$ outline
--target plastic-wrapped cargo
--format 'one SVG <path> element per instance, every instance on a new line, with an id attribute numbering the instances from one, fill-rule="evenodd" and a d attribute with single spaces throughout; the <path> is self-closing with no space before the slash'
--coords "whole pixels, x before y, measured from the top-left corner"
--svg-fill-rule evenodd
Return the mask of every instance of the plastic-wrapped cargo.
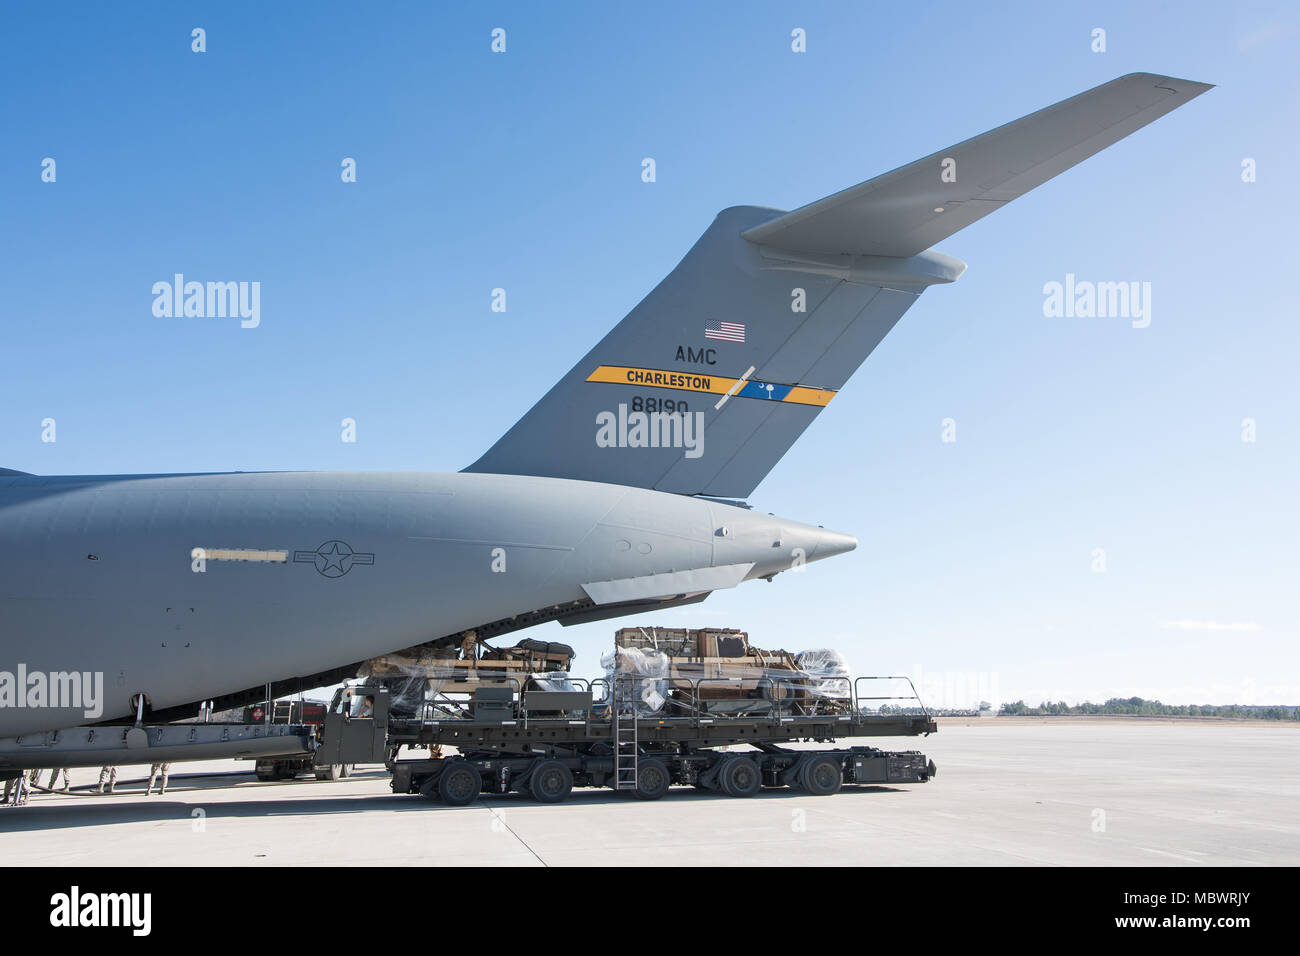
<path id="1" fill-rule="evenodd" d="M 620 629 L 616 635 L 616 650 L 601 659 L 608 679 L 627 677 L 640 678 L 638 713 L 648 716 L 666 713 L 671 716 L 710 713 L 736 713 L 841 714 L 851 710 L 851 681 L 844 657 L 833 649 L 815 648 L 796 655 L 783 649 L 767 650 L 749 645 L 747 632 L 724 628 L 680 629 L 643 627 Z"/>
<path id="2" fill-rule="evenodd" d="M 617 678 L 637 678 L 634 684 L 633 695 L 637 716 L 652 716 L 661 712 L 668 697 L 670 671 L 673 660 L 665 652 L 639 647 L 620 647 L 602 656 L 601 662 L 611 689 L 615 688 Z"/>
<path id="3" fill-rule="evenodd" d="M 362 663 L 356 676 L 364 680 L 379 680 L 388 688 L 390 696 L 390 713 L 396 716 L 412 716 L 418 714 L 424 703 L 438 692 L 456 652 L 447 648 L 424 651 L 402 651 L 370 659 Z"/>
<path id="4" fill-rule="evenodd" d="M 747 649 L 747 661 L 751 666 L 755 666 L 770 670 L 777 670 L 796 671 L 800 670 L 794 655 L 784 649 L 772 650 L 766 650 L 752 646 Z"/>
<path id="5" fill-rule="evenodd" d="M 620 628 L 615 634 L 615 646 L 626 648 L 643 648 L 658 651 L 673 657 L 696 657 L 698 652 L 695 632 L 685 628 L 641 627 Z"/>
<path id="6" fill-rule="evenodd" d="M 616 646 L 648 648 L 662 652 L 674 658 L 743 658 L 750 653 L 747 633 L 738 629 L 724 628 L 703 628 L 697 629 L 650 627 L 630 627 L 619 629 L 615 635 Z"/>
<path id="7" fill-rule="evenodd" d="M 528 688 L 543 691 L 578 692 L 583 689 L 573 681 L 568 672 L 562 671 L 549 671 L 530 675 L 528 682 Z"/>
<path id="8" fill-rule="evenodd" d="M 850 671 L 844 658 L 836 649 L 806 649 L 795 656 L 795 664 L 812 679 L 808 682 L 810 692 L 817 696 L 844 699 L 850 698 L 851 686 Z"/>
<path id="9" fill-rule="evenodd" d="M 434 648 L 402 651 L 369 659 L 358 668 L 358 678 L 381 681 L 390 691 L 390 712 L 397 716 L 415 716 L 421 713 L 427 702 L 441 700 L 442 704 L 459 705 L 461 697 L 470 697 L 475 689 L 486 686 L 507 686 L 519 690 L 529 674 L 523 661 L 458 658 L 455 648 Z"/>
<path id="10" fill-rule="evenodd" d="M 456 650 L 449 648 L 401 651 L 373 658 L 363 662 L 358 671 L 359 677 L 380 679 L 405 676 L 445 676 L 453 665 L 456 658 Z"/>
<path id="11" fill-rule="evenodd" d="M 636 699 L 636 710 L 639 716 L 654 716 L 664 713 L 673 716 L 701 713 L 766 712 L 772 709 L 774 701 L 791 702 L 808 695 L 800 688 L 807 676 L 794 669 L 792 655 L 783 655 L 791 664 L 787 667 L 765 668 L 753 657 L 692 659 L 672 656 L 665 652 L 643 647 L 619 647 L 601 659 L 612 687 L 617 678 L 634 678 L 632 693 Z"/>

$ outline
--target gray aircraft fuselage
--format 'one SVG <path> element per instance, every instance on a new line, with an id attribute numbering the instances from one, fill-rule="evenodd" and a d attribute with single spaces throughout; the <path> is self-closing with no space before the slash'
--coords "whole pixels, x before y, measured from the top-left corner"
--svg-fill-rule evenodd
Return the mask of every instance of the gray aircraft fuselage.
<path id="1" fill-rule="evenodd" d="M 283 473 L 45 478 L 0 470 L 0 738 L 131 716 L 134 696 L 165 720 L 187 705 L 277 682 L 303 683 L 375 656 L 455 636 L 465 629 L 522 627 L 546 619 L 588 620 L 654 609 L 850 550 L 856 539 L 716 501 L 750 494 L 927 287 L 954 282 L 965 266 L 933 245 L 1212 88 L 1207 83 L 1133 72 L 790 212 L 746 205 L 725 209 L 677 266 L 474 464 L 457 474 Z M 102 681 L 102 710 L 51 706 L 40 685 L 58 681 L 61 701 L 87 673 Z M 659 438 L 642 442 L 647 424 Z M 8 750 L 19 761 L 25 741 Z"/>
<path id="2" fill-rule="evenodd" d="M 388 653 L 499 619 L 589 597 L 583 584 L 670 575 L 713 568 L 740 568 L 738 580 L 762 577 L 855 548 L 856 539 L 711 500 L 595 482 L 491 474 L 308 473 L 240 473 L 168 476 L 0 477 L 0 672 L 103 674 L 103 720 L 129 717 L 133 694 L 144 693 L 153 711 L 178 706 Z M 0 738 L 90 723 L 79 708 L 0 706 Z"/>

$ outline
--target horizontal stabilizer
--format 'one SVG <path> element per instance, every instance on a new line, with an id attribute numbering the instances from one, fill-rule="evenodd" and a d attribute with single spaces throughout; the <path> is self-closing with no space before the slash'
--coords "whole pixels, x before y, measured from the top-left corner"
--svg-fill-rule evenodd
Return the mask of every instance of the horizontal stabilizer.
<path id="1" fill-rule="evenodd" d="M 1213 87 L 1208 84 L 1145 73 L 1124 76 L 899 168 L 748 229 L 743 237 L 775 249 L 808 253 L 910 257 L 928 248 Z"/>

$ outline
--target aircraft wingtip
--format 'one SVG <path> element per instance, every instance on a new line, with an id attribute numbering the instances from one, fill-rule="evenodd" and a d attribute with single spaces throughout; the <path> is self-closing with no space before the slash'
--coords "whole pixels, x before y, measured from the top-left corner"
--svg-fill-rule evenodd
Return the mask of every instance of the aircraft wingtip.
<path id="1" fill-rule="evenodd" d="M 1216 84 L 1148 72 L 1135 72 L 1118 78 L 1118 81 L 1142 81 L 1149 82 L 1156 86 L 1193 97 L 1214 88 Z"/>

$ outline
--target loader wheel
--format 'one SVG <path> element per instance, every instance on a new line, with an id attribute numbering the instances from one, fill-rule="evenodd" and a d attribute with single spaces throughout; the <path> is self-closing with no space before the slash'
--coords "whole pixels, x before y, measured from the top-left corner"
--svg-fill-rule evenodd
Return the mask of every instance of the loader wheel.
<path id="1" fill-rule="evenodd" d="M 449 805 L 458 806 L 468 805 L 478 796 L 482 789 L 482 778 L 479 772 L 461 760 L 453 760 L 442 772 L 438 779 L 437 790 L 442 800 Z"/>
<path id="2" fill-rule="evenodd" d="M 544 759 L 537 764 L 530 775 L 529 788 L 533 798 L 542 803 L 557 803 L 566 799 L 570 794 L 573 784 L 573 777 L 571 772 L 560 760 Z"/>
<path id="3" fill-rule="evenodd" d="M 750 758 L 742 756 L 726 757 L 718 774 L 718 782 L 723 792 L 732 797 L 752 797 L 761 790 L 762 778 L 760 769 L 756 762 Z"/>
<path id="4" fill-rule="evenodd" d="M 805 764 L 800 776 L 803 789 L 811 795 L 818 796 L 832 795 L 840 790 L 843 778 L 841 763 L 835 758 L 824 754 L 812 758 Z"/>
<path id="5" fill-rule="evenodd" d="M 656 758 L 642 758 L 638 761 L 637 774 L 637 786 L 634 794 L 637 799 L 646 800 L 656 800 L 664 796 L 671 787 L 671 777 L 667 767 L 662 761 Z"/>
<path id="6" fill-rule="evenodd" d="M 315 768 L 314 773 L 317 780 L 324 781 L 336 781 L 342 778 L 342 765 L 336 764 L 329 765 Z"/>

